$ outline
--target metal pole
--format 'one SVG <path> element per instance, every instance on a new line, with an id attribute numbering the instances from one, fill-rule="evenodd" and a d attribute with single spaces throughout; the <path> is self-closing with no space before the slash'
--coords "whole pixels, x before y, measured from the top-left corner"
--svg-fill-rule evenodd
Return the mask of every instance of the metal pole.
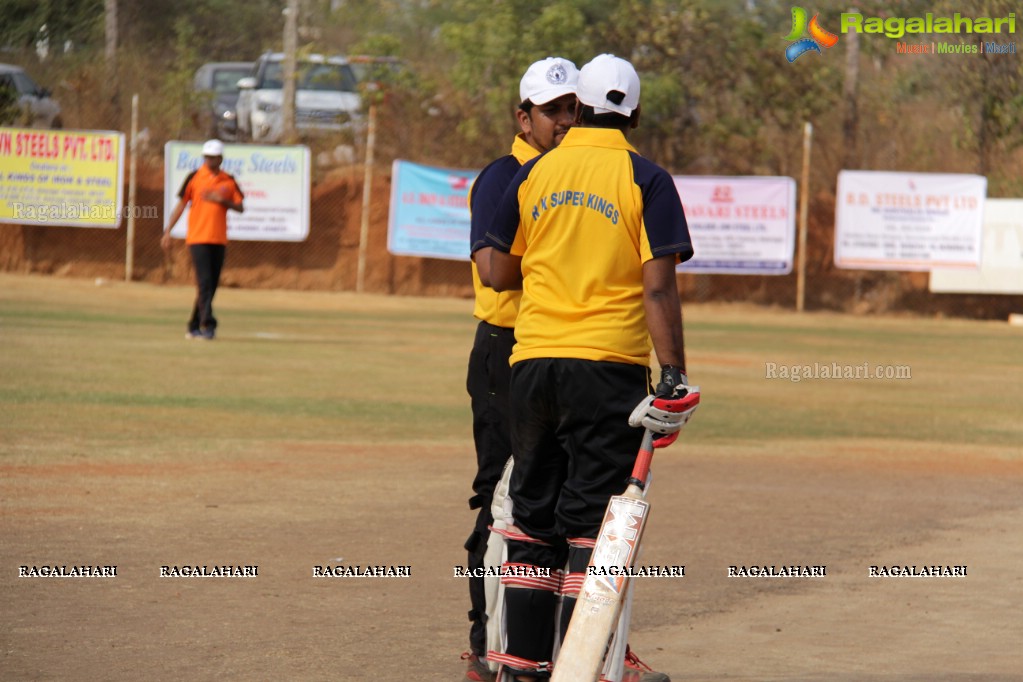
<path id="1" fill-rule="evenodd" d="M 812 125 L 809 121 L 804 124 L 803 149 L 803 162 L 800 193 L 800 203 L 797 276 L 797 300 L 796 304 L 797 312 L 803 312 L 805 301 L 806 255 L 806 249 L 808 225 L 809 173 L 812 132 Z"/>
<path id="2" fill-rule="evenodd" d="M 104 91 L 114 109 L 114 114 L 119 114 L 118 101 L 118 80 L 117 76 L 118 70 L 117 60 L 118 28 L 118 5 L 117 0 L 104 0 L 104 32 L 105 36 L 104 61 Z"/>
<path id="3" fill-rule="evenodd" d="M 283 132 L 282 139 L 285 144 L 293 144 L 296 138 L 295 115 L 296 108 L 295 103 L 297 55 L 297 28 L 299 9 L 299 0 L 289 0 L 284 12 L 285 16 L 285 24 L 283 37 L 284 57 L 282 67 L 283 90 L 282 95 L 282 122 Z"/>
<path id="4" fill-rule="evenodd" d="M 357 272 L 356 292 L 363 293 L 369 223 L 372 177 L 372 171 L 374 159 L 375 133 L 376 104 L 371 102 L 368 112 L 368 127 L 365 160 L 363 194 Z"/>
<path id="5" fill-rule="evenodd" d="M 129 150 L 130 162 L 127 213 L 125 282 L 131 282 L 133 275 L 134 245 L 136 211 L 135 207 L 136 203 L 137 148 L 138 124 L 138 106 L 139 98 L 137 93 L 132 95 L 131 124 Z"/>

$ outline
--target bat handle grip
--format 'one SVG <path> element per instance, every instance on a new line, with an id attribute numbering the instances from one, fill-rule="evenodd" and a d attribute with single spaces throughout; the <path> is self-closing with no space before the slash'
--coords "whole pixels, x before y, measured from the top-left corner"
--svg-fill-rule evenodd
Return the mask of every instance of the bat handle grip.
<path id="1" fill-rule="evenodd" d="M 645 429 L 643 438 L 632 473 L 628 481 L 629 485 L 637 485 L 641 490 L 645 488 L 647 478 L 651 465 L 654 449 L 653 445 L 654 433 L 649 429 Z"/>

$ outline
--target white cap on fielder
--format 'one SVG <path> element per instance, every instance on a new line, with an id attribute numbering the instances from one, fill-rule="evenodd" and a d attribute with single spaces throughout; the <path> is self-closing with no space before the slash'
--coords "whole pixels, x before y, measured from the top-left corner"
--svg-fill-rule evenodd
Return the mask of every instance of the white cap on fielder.
<path id="1" fill-rule="evenodd" d="M 527 70 L 520 81 L 520 102 L 529 101 L 536 105 L 541 105 L 568 94 L 575 94 L 579 71 L 573 62 L 559 57 L 550 57 L 533 63 Z"/>
<path id="2" fill-rule="evenodd" d="M 220 140 L 214 139 L 210 139 L 203 144 L 202 151 L 202 156 L 223 156 L 223 144 Z"/>
<path id="3" fill-rule="evenodd" d="M 640 80 L 632 64 L 625 60 L 610 54 L 601 54 L 582 67 L 580 71 L 576 94 L 582 104 L 593 107 L 595 114 L 615 113 L 629 117 L 639 105 L 640 95 Z"/>

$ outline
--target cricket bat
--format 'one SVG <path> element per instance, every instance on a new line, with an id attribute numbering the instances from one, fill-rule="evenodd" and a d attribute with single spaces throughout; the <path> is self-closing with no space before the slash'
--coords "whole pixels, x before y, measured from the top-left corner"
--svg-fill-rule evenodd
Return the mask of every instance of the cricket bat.
<path id="1" fill-rule="evenodd" d="M 634 565 L 651 505 L 644 499 L 644 490 L 653 454 L 654 432 L 646 429 L 626 492 L 610 499 L 591 557 L 589 568 L 576 602 L 567 632 L 553 669 L 552 682 L 596 682 L 602 670 L 605 658 L 629 585 L 629 570 Z"/>

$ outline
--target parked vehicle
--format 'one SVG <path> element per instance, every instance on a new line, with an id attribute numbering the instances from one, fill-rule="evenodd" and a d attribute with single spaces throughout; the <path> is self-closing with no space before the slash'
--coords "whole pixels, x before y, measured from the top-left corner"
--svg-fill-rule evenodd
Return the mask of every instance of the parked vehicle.
<path id="1" fill-rule="evenodd" d="M 213 62 L 202 65 L 196 72 L 194 78 L 194 90 L 205 97 L 201 118 L 203 129 L 207 131 L 208 136 L 224 140 L 234 140 L 237 135 L 237 124 L 236 105 L 239 94 L 238 81 L 250 75 L 255 63 L 250 62 Z"/>
<path id="2" fill-rule="evenodd" d="M 296 71 L 295 108 L 295 126 L 300 133 L 353 131 L 361 123 L 361 99 L 358 93 L 356 75 L 348 61 L 343 57 L 336 56 L 308 55 L 298 61 Z M 259 142 L 279 142 L 283 134 L 283 53 L 265 53 L 256 63 L 251 75 L 238 81 L 240 91 L 237 106 L 239 136 Z"/>
<path id="3" fill-rule="evenodd" d="M 41 128 L 62 128 L 61 108 L 58 102 L 53 99 L 49 90 L 38 86 L 21 67 L 0 63 L 0 124 Z"/>

